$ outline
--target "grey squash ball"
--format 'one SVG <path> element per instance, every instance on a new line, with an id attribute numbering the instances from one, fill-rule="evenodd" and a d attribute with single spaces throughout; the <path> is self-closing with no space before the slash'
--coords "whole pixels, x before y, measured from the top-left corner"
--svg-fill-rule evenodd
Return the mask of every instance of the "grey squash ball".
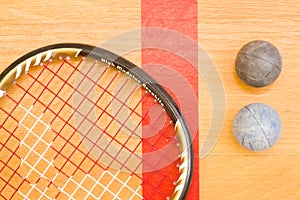
<path id="1" fill-rule="evenodd" d="M 238 74 L 239 78 L 247 84 L 251 86 L 257 87 L 261 87 L 266 86 L 272 83 L 277 79 L 281 72 L 282 66 L 282 58 L 278 50 L 275 46 L 268 42 L 260 40 L 256 41 L 253 41 L 243 46 L 239 52 L 238 52 L 235 65 L 237 74 Z"/>
<path id="2" fill-rule="evenodd" d="M 233 125 L 233 133 L 236 139 L 240 145 L 249 150 L 254 151 L 262 151 L 271 147 L 277 142 L 280 137 L 282 129 L 281 119 L 275 110 L 269 106 L 265 104 L 258 103 L 254 103 L 246 106 L 239 111 L 234 120 Z"/>

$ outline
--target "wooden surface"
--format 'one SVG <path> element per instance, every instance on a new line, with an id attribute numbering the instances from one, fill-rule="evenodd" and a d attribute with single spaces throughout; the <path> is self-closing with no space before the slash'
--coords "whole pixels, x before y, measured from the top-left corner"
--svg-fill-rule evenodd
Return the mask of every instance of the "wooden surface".
<path id="1" fill-rule="evenodd" d="M 299 77 L 300 73 L 299 66 L 300 28 L 299 23 L 300 17 L 298 13 L 300 6 L 300 1 L 281 1 L 277 0 L 265 1 L 252 0 L 248 1 L 219 1 L 207 0 L 199 3 L 199 43 L 208 51 L 218 68 L 223 79 L 226 95 L 227 113 L 223 131 L 219 141 L 211 154 L 207 158 L 200 160 L 201 199 L 300 199 L 300 140 L 299 123 L 300 99 Z M 231 131 L 232 122 L 235 115 L 241 107 L 254 102 L 262 102 L 270 105 L 277 110 L 281 117 L 283 125 L 282 137 L 272 149 L 261 153 L 251 153 L 241 148 L 235 141 Z M 283 59 L 283 70 L 278 80 L 270 86 L 262 89 L 255 89 L 245 86 L 236 76 L 234 70 L 235 56 L 242 45 L 254 39 L 262 39 L 272 42 L 281 52 Z M 205 112 L 200 116 L 205 120 Z"/>
<path id="2" fill-rule="evenodd" d="M 289 1 L 277 0 L 266 1 L 252 0 L 247 1 L 227 0 L 207 0 L 198 2 L 198 29 L 199 43 L 208 53 L 216 65 L 222 77 L 226 94 L 226 117 L 223 130 L 219 140 L 211 154 L 200 160 L 200 193 L 201 199 L 300 199 L 300 135 L 299 126 L 300 99 L 299 92 L 300 60 L 298 50 L 300 46 L 300 17 L 298 13 L 300 9 L 300 1 L 293 0 Z M 78 42 L 96 45 L 111 37 L 128 30 L 140 28 L 141 24 L 141 6 L 139 0 L 81 1 L 41 1 L 37 5 L 28 0 L 17 2 L 3 0 L 0 4 L 1 11 L 0 20 L 0 71 L 4 70 L 8 65 L 20 56 L 33 49 L 49 44 L 64 42 Z M 234 116 L 241 107 L 254 102 L 262 102 L 270 105 L 277 110 L 281 117 L 283 124 L 283 132 L 280 141 L 270 150 L 260 153 L 253 153 L 245 150 L 236 143 L 231 132 L 231 127 Z M 283 57 L 283 70 L 278 80 L 268 88 L 255 89 L 245 86 L 236 76 L 234 69 L 234 62 L 236 54 L 242 45 L 254 39 L 268 40 L 278 47 Z M 202 143 L 210 123 L 211 112 L 210 97 L 203 80 L 199 80 L 200 110 L 200 134 Z M 140 58 L 131 56 L 133 62 L 139 63 Z"/>

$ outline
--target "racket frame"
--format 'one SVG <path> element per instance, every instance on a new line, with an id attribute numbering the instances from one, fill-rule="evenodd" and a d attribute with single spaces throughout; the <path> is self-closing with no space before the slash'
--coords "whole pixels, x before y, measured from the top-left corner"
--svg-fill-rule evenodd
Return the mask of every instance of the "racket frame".
<path id="1" fill-rule="evenodd" d="M 7 89 L 20 77 L 22 73 L 27 73 L 30 67 L 38 66 L 42 66 L 44 62 L 71 57 L 76 57 L 80 56 L 87 57 L 92 57 L 123 72 L 140 84 L 162 105 L 169 115 L 175 125 L 175 131 L 181 145 L 181 161 L 179 166 L 180 176 L 176 183 L 176 187 L 173 195 L 170 199 L 185 199 L 192 179 L 193 169 L 193 150 L 191 136 L 186 122 L 174 100 L 160 84 L 147 74 L 144 70 L 122 57 L 107 50 L 97 47 L 89 45 L 76 43 L 61 43 L 43 47 L 30 52 L 22 56 L 7 67 L 0 75 L 0 98 L 5 96 Z"/>

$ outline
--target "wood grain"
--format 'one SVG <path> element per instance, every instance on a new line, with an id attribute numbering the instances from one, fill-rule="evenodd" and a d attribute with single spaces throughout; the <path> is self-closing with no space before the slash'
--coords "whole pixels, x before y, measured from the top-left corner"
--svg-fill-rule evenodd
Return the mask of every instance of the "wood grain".
<path id="1" fill-rule="evenodd" d="M 198 1 L 199 43 L 209 54 L 216 65 L 223 80 L 226 94 L 226 119 L 219 141 L 210 155 L 200 161 L 200 191 L 201 199 L 300 199 L 300 152 L 299 115 L 300 109 L 299 82 L 300 70 L 299 66 L 300 28 L 300 17 L 298 13 L 300 9 L 300 0 L 285 1 L 281 0 L 261 1 L 257 0 L 239 1 L 235 0 L 205 1 Z M 78 42 L 96 45 L 118 33 L 141 27 L 140 1 L 134 0 L 120 1 L 122 0 L 100 1 L 91 0 L 85 1 L 40 1 L 37 5 L 28 0 L 12 2 L 5 0 L 0 3 L 1 12 L 0 19 L 0 71 L 4 70 L 14 60 L 30 50 L 49 44 L 64 42 Z M 277 110 L 281 117 L 283 124 L 283 132 L 280 141 L 270 150 L 260 153 L 252 153 L 241 148 L 235 141 L 231 131 L 231 127 L 234 116 L 241 107 L 254 102 L 261 102 L 269 104 Z M 234 63 L 236 54 L 242 45 L 254 39 L 261 39 L 269 41 L 278 47 L 283 57 L 283 70 L 278 80 L 268 88 L 254 89 L 243 84 L 237 77 L 234 71 Z M 204 140 L 211 119 L 211 106 L 209 92 L 202 79 L 199 83 L 200 105 L 200 128 L 201 140 Z M 131 56 L 132 62 L 139 62 L 139 58 Z"/>
<path id="2" fill-rule="evenodd" d="M 226 0 L 218 1 L 209 0 L 198 3 L 199 25 L 199 42 L 202 46 L 210 54 L 222 77 L 225 88 L 227 113 L 223 131 L 219 141 L 211 154 L 200 161 L 201 199 L 300 199 L 300 169 L 299 165 L 300 157 L 299 112 L 300 108 L 299 85 L 299 65 L 300 28 L 299 23 L 300 17 L 297 13 L 300 8 L 300 1 L 282 1 L 278 0 L 264 1 L 253 0 L 247 1 Z M 281 138 L 275 146 L 267 151 L 259 153 L 252 153 L 239 146 L 232 135 L 231 127 L 234 116 L 243 106 L 255 102 L 267 103 L 277 110 L 281 117 L 283 125 L 283 130 Z M 245 86 L 237 77 L 234 70 L 235 57 L 238 51 L 245 43 L 258 39 L 267 40 L 274 44 L 281 52 L 283 59 L 283 70 L 278 80 L 269 87 L 258 89 Z M 210 113 L 206 118 L 206 109 L 200 105 L 201 125 L 208 124 Z M 200 132 L 205 133 L 205 125 Z"/>

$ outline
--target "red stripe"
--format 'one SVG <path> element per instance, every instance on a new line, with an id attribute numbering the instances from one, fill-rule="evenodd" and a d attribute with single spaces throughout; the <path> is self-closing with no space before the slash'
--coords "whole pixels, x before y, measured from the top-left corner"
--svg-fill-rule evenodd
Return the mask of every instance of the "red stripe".
<path id="1" fill-rule="evenodd" d="M 176 31 L 190 38 L 195 41 L 195 44 L 189 45 L 187 53 L 194 58 L 197 58 L 198 53 L 197 49 L 198 33 L 198 23 L 197 0 L 142 0 L 142 28 L 159 27 Z M 164 68 L 164 67 L 168 67 L 183 76 L 193 90 L 198 99 L 198 74 L 197 67 L 194 62 L 192 66 L 189 60 L 187 60 L 175 54 L 178 53 L 152 48 L 147 48 L 153 46 L 153 35 L 146 31 L 142 31 L 142 60 L 143 68 L 152 76 L 160 82 L 161 78 L 165 82 L 163 86 L 168 90 L 181 106 L 180 98 L 183 94 L 178 91 L 172 90 L 172 82 L 178 81 L 172 75 L 168 77 L 162 77 L 162 74 L 168 74 Z M 195 112 L 189 112 L 187 108 L 182 111 L 190 127 L 192 127 L 194 154 L 194 171 L 192 183 L 187 199 L 199 199 L 199 159 L 198 128 L 198 110 Z M 157 40 L 165 44 L 166 47 L 171 45 L 174 50 L 182 48 L 183 42 L 180 38 L 175 41 L 169 40 L 169 38 L 159 38 L 156 34 Z M 159 67 L 153 65 L 153 64 L 162 66 L 162 71 L 157 70 Z M 146 189 L 148 188 L 143 188 L 143 192 L 147 193 Z M 196 106 L 190 109 L 198 109 Z"/>

